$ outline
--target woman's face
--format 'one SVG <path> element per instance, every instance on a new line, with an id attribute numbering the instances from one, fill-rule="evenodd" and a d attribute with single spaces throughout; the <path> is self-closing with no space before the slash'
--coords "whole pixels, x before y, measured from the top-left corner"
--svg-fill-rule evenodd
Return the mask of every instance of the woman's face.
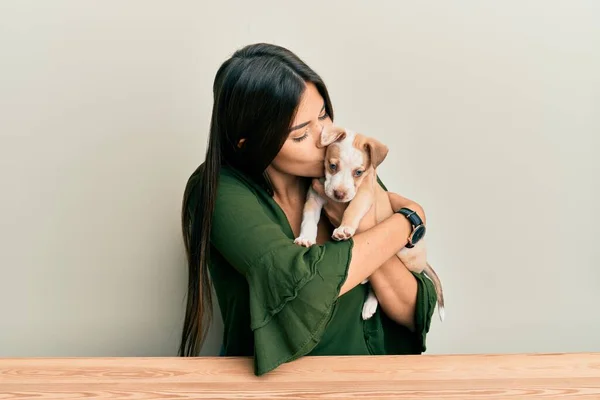
<path id="1" fill-rule="evenodd" d="M 270 167 L 282 174 L 304 177 L 324 177 L 324 163 L 325 149 L 317 147 L 324 127 L 331 125 L 332 121 L 326 112 L 324 100 L 313 83 L 308 83 L 299 105 L 298 111 L 287 139 L 277 156 L 272 162 Z"/>

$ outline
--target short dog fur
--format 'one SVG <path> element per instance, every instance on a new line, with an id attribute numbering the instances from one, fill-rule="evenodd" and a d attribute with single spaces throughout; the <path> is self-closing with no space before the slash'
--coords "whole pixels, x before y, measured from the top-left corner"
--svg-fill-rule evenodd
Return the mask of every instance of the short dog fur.
<path id="1" fill-rule="evenodd" d="M 309 190 L 304 208 L 300 234 L 295 240 L 296 244 L 308 247 L 316 244 L 317 228 L 323 206 L 329 201 L 334 201 L 348 203 L 340 225 L 334 230 L 332 237 L 336 240 L 347 240 L 355 234 L 361 220 L 374 203 L 376 179 L 376 169 L 387 157 L 388 147 L 375 139 L 337 126 L 325 128 L 321 136 L 320 147 L 326 147 L 324 190 L 327 198 L 322 198 L 311 186 Z M 438 299 L 438 309 L 439 317 L 443 321 L 445 315 L 443 291 L 440 281 L 436 273 L 427 261 L 425 239 L 423 238 L 412 248 L 405 247 L 396 254 L 408 269 L 416 273 L 424 272 L 434 283 Z M 363 306 L 362 315 L 363 319 L 368 319 L 376 312 L 378 301 L 372 289 L 369 287 L 369 294 Z M 368 283 L 368 279 L 361 283 Z"/>

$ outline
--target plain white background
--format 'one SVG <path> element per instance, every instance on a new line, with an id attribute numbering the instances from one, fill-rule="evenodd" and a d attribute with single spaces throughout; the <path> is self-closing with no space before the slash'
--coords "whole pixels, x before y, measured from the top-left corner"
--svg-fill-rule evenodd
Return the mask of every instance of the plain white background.
<path id="1" fill-rule="evenodd" d="M 186 178 L 203 159 L 211 108 L 211 85 L 218 66 L 236 49 L 251 42 L 268 41 L 289 47 L 320 73 L 330 88 L 338 123 L 377 137 L 392 149 L 380 172 L 388 188 L 420 202 L 428 214 L 431 261 L 445 284 L 448 319 L 440 325 L 436 313 L 428 340 L 428 353 L 559 352 L 600 351 L 600 252 L 599 240 L 600 167 L 600 3 L 593 1 L 412 2 L 406 1 L 218 1 L 0 1 L 0 356 L 175 356 L 184 308 L 186 274 L 179 222 L 180 205 Z M 217 354 L 220 342 L 221 322 L 217 320 L 203 354 Z"/>

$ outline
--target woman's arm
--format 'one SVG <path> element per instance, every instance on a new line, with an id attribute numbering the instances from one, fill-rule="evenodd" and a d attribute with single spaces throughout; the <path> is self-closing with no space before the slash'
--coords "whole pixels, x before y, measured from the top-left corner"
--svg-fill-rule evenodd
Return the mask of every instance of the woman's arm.
<path id="1" fill-rule="evenodd" d="M 383 262 L 381 266 L 374 271 L 369 280 L 377 297 L 382 310 L 394 321 L 405 326 L 411 330 L 415 329 L 414 319 L 418 285 L 415 277 L 395 254 Z M 408 207 L 415 211 L 426 223 L 426 218 L 423 208 L 415 202 L 394 193 L 388 192 L 381 186 L 376 185 L 376 221 L 365 221 L 366 224 L 379 223 L 394 215 L 396 211 L 403 207 Z"/>
<path id="2" fill-rule="evenodd" d="M 415 328 L 414 320 L 416 304 L 417 290 L 417 281 L 414 275 L 409 271 L 398 257 L 394 256 L 379 267 L 369 278 L 371 284 L 382 309 L 391 319 L 413 331 Z"/>
<path id="3" fill-rule="evenodd" d="M 408 207 L 416 211 L 425 223 L 426 219 L 422 207 L 415 202 L 394 193 L 388 193 L 381 185 L 376 185 L 375 205 L 363 219 L 354 238 L 355 243 L 348 278 L 342 289 L 341 295 L 368 277 L 382 309 L 392 320 L 413 330 L 417 291 L 417 281 L 415 277 L 405 266 L 396 254 L 406 243 L 412 227 L 405 217 L 393 212 L 403 207 Z M 330 203 L 325 210 L 333 224 L 337 226 L 345 209 L 345 205 L 337 203 Z M 315 182 L 314 189 L 323 195 L 321 186 Z"/>
<path id="4" fill-rule="evenodd" d="M 407 242 L 412 228 L 410 224 L 406 218 L 399 214 L 393 214 L 385 220 L 369 229 L 358 233 L 353 238 L 354 242 L 352 253 L 352 257 L 348 272 L 347 278 L 341 289 L 340 294 L 341 295 L 350 290 L 366 279 L 372 277 L 380 267 L 387 263 L 391 263 L 390 258 L 396 258 L 395 254 L 403 248 Z"/>
<path id="5" fill-rule="evenodd" d="M 415 330 L 414 321 L 417 293 L 417 280 L 396 255 L 394 255 L 380 266 L 369 278 L 371 284 L 381 306 L 383 310 L 391 319 L 400 324 L 405 326 L 411 330 Z M 385 207 L 385 199 L 382 208 L 384 213 L 382 219 L 395 211 L 403 207 L 408 207 L 416 211 L 425 223 L 425 215 L 422 207 L 416 203 L 397 194 L 388 192 L 390 206 Z"/>
<path id="6" fill-rule="evenodd" d="M 386 270 L 394 270 L 404 265 L 394 260 L 396 254 L 406 245 L 412 226 L 404 216 L 393 212 L 387 192 L 380 186 L 375 184 L 376 192 L 374 205 L 363 218 L 357 232 L 353 238 L 354 244 L 352 250 L 352 255 L 347 277 L 340 291 L 340 296 L 352 289 L 366 279 L 371 277 L 380 267 L 386 266 Z M 325 211 L 336 227 L 346 207 L 346 204 L 330 202 L 325 206 Z M 405 282 L 410 278 L 415 279 L 411 276 L 402 278 L 397 276 L 392 277 L 375 275 L 375 282 L 382 282 L 383 307 L 390 308 L 387 304 L 394 305 L 399 301 L 386 294 L 390 289 L 384 289 L 383 284 L 387 278 L 395 278 Z M 313 187 L 321 196 L 325 196 L 322 184 L 317 180 L 313 180 Z M 398 293 L 402 292 L 404 300 L 407 292 L 406 288 L 395 285 Z M 419 207 L 414 210 L 424 219 L 423 214 Z M 369 179 L 376 179 L 376 177 L 369 177 Z M 362 184 L 371 184 L 366 181 Z M 399 306 L 393 308 L 399 310 Z M 408 316 L 408 312 L 402 312 Z"/>

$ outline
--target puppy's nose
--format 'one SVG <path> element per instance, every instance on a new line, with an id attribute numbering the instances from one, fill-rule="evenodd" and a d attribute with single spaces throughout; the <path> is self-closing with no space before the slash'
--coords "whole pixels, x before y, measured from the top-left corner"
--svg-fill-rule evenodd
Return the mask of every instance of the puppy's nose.
<path id="1" fill-rule="evenodd" d="M 346 196 L 346 192 L 341 190 L 334 190 L 334 196 L 337 200 L 341 200 L 345 198 Z"/>

